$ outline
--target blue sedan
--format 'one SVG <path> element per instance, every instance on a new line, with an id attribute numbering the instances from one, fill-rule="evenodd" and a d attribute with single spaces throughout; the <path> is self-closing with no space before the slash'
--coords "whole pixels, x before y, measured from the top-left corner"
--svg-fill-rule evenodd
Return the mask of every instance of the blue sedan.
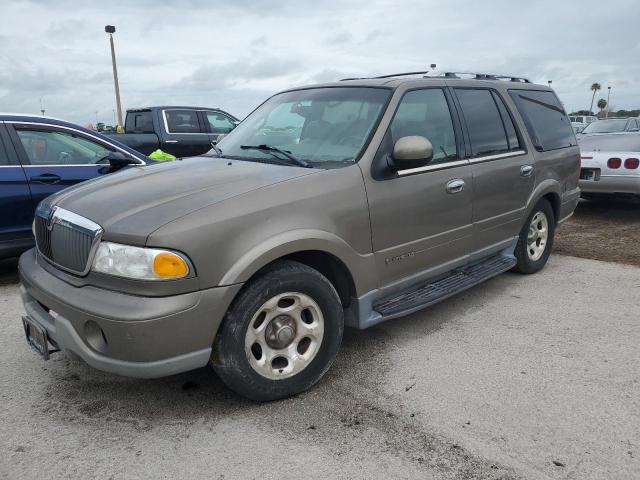
<path id="1" fill-rule="evenodd" d="M 156 162 L 109 137 L 73 124 L 52 118 L 12 114 L 0 114 L 0 259 L 16 255 L 33 246 L 32 225 L 35 208 L 42 199 L 64 188 L 95 177 L 113 172 L 121 167 L 132 164 L 144 165 Z"/>

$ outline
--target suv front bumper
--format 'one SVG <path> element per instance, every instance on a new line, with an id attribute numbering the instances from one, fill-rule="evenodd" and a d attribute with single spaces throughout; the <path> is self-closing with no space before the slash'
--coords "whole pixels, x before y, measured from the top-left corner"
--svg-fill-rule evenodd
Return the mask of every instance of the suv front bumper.
<path id="1" fill-rule="evenodd" d="M 90 365 L 101 370 L 131 377 L 152 378 L 167 376 L 205 366 L 209 360 L 215 335 L 228 307 L 241 285 L 233 285 L 166 297 L 147 297 L 125 294 L 91 286 L 75 287 L 58 278 L 40 266 L 34 248 L 20 256 L 19 271 L 22 284 L 20 290 L 26 313 L 31 320 L 46 330 L 48 337 L 57 348 L 74 352 Z"/>

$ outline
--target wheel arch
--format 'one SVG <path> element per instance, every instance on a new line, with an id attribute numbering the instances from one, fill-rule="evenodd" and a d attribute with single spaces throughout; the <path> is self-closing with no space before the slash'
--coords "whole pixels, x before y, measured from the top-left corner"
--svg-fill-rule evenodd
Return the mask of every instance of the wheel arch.
<path id="1" fill-rule="evenodd" d="M 526 220 L 537 203 L 542 199 L 546 199 L 551 205 L 554 215 L 554 221 L 556 225 L 559 219 L 561 202 L 561 189 L 559 183 L 554 180 L 549 179 L 542 182 L 534 189 L 527 202 L 525 220 Z"/>
<path id="2" fill-rule="evenodd" d="M 321 231 L 298 230 L 293 232 L 287 232 L 265 240 L 251 249 L 235 262 L 220 281 L 221 286 L 247 282 L 262 270 L 278 260 L 294 260 L 317 270 L 329 280 L 337 291 L 344 306 L 348 305 L 351 299 L 375 287 L 375 265 L 372 254 L 360 254 L 354 250 L 341 238 L 329 232 Z"/>

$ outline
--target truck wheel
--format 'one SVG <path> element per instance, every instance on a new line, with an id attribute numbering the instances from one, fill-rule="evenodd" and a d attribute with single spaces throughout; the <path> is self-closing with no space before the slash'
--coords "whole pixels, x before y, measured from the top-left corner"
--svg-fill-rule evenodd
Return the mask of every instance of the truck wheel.
<path id="1" fill-rule="evenodd" d="M 316 383 L 328 370 L 340 347 L 344 329 L 344 314 L 339 297 L 331 283 L 319 272 L 303 264 L 293 261 L 279 261 L 247 283 L 227 312 L 215 340 L 213 348 L 212 365 L 217 374 L 228 387 L 241 395 L 255 401 L 269 401 L 287 397 L 305 391 Z"/>
<path id="2" fill-rule="evenodd" d="M 555 226 L 555 218 L 553 210 L 548 200 L 542 199 L 538 203 L 533 209 L 520 233 L 515 252 L 517 263 L 514 269 L 520 273 L 529 274 L 534 273 L 542 269 L 546 264 L 551 252 L 554 240 Z"/>

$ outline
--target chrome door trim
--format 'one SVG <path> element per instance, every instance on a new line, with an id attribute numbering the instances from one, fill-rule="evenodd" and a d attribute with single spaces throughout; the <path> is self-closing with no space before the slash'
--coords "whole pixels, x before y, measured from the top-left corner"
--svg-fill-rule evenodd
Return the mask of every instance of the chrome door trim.
<path id="1" fill-rule="evenodd" d="M 511 152 L 504 152 L 506 153 L 478 157 L 469 159 L 470 163 L 478 163 L 495 160 L 513 157 L 523 155 L 527 153 L 526 151 L 522 150 Z"/>
<path id="2" fill-rule="evenodd" d="M 411 169 L 401 170 L 397 172 L 398 176 L 404 176 L 419 173 L 430 171 L 438 170 L 460 166 L 469 164 L 468 160 L 456 160 L 456 161 L 440 163 L 441 164 L 428 165 Z"/>

